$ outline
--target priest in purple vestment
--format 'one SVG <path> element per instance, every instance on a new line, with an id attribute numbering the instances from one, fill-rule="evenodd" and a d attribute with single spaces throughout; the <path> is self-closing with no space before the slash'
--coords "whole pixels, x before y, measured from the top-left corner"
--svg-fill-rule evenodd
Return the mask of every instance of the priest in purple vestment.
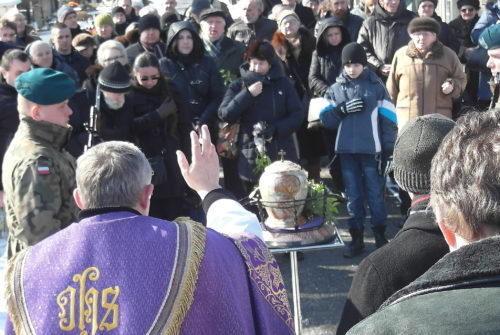
<path id="1" fill-rule="evenodd" d="M 78 159 L 76 172 L 77 188 L 74 192 L 75 203 L 82 209 L 79 221 L 18 254 L 9 261 L 7 278 L 8 314 L 6 334 L 157 334 L 293 334 L 293 323 L 286 292 L 277 263 L 261 239 L 262 232 L 256 216 L 247 211 L 226 191 L 219 186 L 218 158 L 207 128 L 203 125 L 200 139 L 196 133 L 191 133 L 192 157 L 190 165 L 182 152 L 177 153 L 180 169 L 188 185 L 200 194 L 207 217 L 207 228 L 186 218 L 170 222 L 147 216 L 153 187 L 151 183 L 152 170 L 148 161 L 138 148 L 127 142 L 104 142 L 90 149 Z"/>

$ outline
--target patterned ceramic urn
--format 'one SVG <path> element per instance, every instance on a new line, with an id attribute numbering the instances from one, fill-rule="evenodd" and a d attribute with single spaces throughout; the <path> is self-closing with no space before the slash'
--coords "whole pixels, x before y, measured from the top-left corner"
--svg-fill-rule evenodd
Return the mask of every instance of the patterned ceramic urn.
<path id="1" fill-rule="evenodd" d="M 259 181 L 259 186 L 262 202 L 268 216 L 265 222 L 266 226 L 273 229 L 286 228 L 291 228 L 302 225 L 306 220 L 301 216 L 308 190 L 307 174 L 299 165 L 287 160 L 277 161 L 266 167 Z"/>

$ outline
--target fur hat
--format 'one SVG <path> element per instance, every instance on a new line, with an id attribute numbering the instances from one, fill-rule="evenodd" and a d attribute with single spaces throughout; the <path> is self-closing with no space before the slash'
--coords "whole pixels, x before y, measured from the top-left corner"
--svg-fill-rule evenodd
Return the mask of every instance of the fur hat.
<path id="1" fill-rule="evenodd" d="M 477 9 L 477 11 L 480 7 L 480 5 L 479 0 L 461 0 L 457 1 L 457 8 L 460 9 L 464 6 L 467 5 L 471 6 Z"/>
<path id="2" fill-rule="evenodd" d="M 435 33 L 437 35 L 439 35 L 441 28 L 440 24 L 434 19 L 429 17 L 419 17 L 412 20 L 411 20 L 408 26 L 408 33 L 411 34 L 418 31 L 427 31 Z"/>
<path id="3" fill-rule="evenodd" d="M 355 42 L 351 42 L 345 46 L 342 50 L 341 58 L 342 60 L 342 66 L 349 64 L 360 64 L 366 67 L 367 63 L 367 58 L 366 53 L 363 47 L 359 44 Z"/>
<path id="4" fill-rule="evenodd" d="M 72 14 L 76 14 L 76 11 L 71 7 L 63 5 L 57 12 L 57 16 L 58 22 L 63 23 L 68 15 Z"/>
<path id="5" fill-rule="evenodd" d="M 118 93 L 123 93 L 127 92 L 130 88 L 130 78 L 129 74 L 123 65 L 119 62 L 116 61 L 111 64 L 105 67 L 100 73 L 98 78 L 98 82 L 102 90 L 109 92 Z"/>
<path id="6" fill-rule="evenodd" d="M 96 47 L 96 42 L 93 37 L 89 34 L 85 33 L 80 33 L 75 36 L 72 41 L 72 46 L 79 52 L 84 50 L 90 47 Z"/>
<path id="7" fill-rule="evenodd" d="M 430 176 L 431 162 L 443 139 L 454 126 L 455 122 L 448 118 L 440 114 L 430 114 L 411 119 L 401 131 L 396 141 L 393 154 L 393 165 L 394 177 L 399 186 L 406 191 L 419 194 L 426 194 L 430 192 Z"/>
<path id="8" fill-rule="evenodd" d="M 256 40 L 249 45 L 247 52 L 245 55 L 245 60 L 249 61 L 250 59 L 255 58 L 261 60 L 265 60 L 271 65 L 274 63 L 276 55 L 273 47 L 268 41 L 262 40 Z"/>
<path id="9" fill-rule="evenodd" d="M 416 0 L 416 8 L 418 9 L 421 3 L 427 1 L 429 1 L 433 3 L 435 8 L 437 7 L 437 5 L 438 1 L 436 0 Z"/>
<path id="10" fill-rule="evenodd" d="M 99 14 L 95 19 L 95 26 L 98 27 L 102 25 L 102 24 L 111 26 L 114 30 L 114 23 L 112 18 L 110 14 Z"/>
<path id="11" fill-rule="evenodd" d="M 152 14 L 147 14 L 139 19 L 138 25 L 138 29 L 139 33 L 141 33 L 146 30 L 151 29 L 151 28 L 156 29 L 159 31 L 161 30 L 160 21 L 158 17 L 156 15 Z"/>

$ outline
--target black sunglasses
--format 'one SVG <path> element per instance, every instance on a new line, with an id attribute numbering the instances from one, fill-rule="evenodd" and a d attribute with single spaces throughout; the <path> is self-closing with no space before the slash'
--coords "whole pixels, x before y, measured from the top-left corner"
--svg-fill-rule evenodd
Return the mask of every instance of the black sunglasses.
<path id="1" fill-rule="evenodd" d="M 141 76 L 140 79 L 142 81 L 146 81 L 150 79 L 153 80 L 159 80 L 160 78 L 160 76 L 158 75 L 154 76 Z"/>

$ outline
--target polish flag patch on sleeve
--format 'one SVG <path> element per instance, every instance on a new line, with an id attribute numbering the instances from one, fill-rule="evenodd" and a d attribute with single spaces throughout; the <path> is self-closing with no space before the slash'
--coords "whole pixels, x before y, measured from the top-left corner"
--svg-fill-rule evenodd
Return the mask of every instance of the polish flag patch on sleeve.
<path id="1" fill-rule="evenodd" d="M 48 166 L 40 166 L 36 168 L 38 169 L 37 170 L 39 175 L 46 175 L 50 174 L 50 170 Z"/>

